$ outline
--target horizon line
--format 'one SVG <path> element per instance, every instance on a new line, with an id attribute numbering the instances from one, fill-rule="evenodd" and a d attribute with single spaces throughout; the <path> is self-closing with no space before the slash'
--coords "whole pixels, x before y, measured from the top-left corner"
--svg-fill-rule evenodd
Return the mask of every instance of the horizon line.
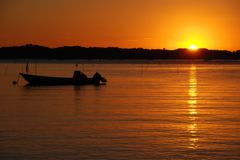
<path id="1" fill-rule="evenodd" d="M 4 48 L 17 47 L 21 47 L 34 46 L 45 47 L 51 49 L 53 49 L 65 47 L 74 47 L 91 48 L 110 48 L 127 49 L 136 49 L 153 50 L 167 50 L 172 51 L 181 49 L 185 49 L 189 50 L 189 48 L 186 48 L 182 47 L 174 49 L 162 48 L 151 48 L 135 47 L 127 47 L 111 46 L 105 47 L 101 46 L 103 47 L 97 46 L 89 46 L 73 45 L 65 45 L 54 47 L 50 47 L 46 45 L 43 45 L 28 43 L 20 45 L 4 46 L 0 46 L 0 48 Z M 204 50 L 204 49 L 208 50 L 225 51 L 231 51 L 229 52 L 239 51 L 240 49 L 231 50 L 225 49 L 216 49 L 202 48 L 198 48 L 198 50 Z"/>

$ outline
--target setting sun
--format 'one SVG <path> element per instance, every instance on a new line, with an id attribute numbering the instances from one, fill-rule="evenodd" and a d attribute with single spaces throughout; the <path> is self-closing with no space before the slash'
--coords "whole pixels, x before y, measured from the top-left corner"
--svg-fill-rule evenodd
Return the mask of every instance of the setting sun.
<path id="1" fill-rule="evenodd" d="M 198 50 L 198 46 L 196 45 L 190 45 L 188 49 L 191 50 Z"/>

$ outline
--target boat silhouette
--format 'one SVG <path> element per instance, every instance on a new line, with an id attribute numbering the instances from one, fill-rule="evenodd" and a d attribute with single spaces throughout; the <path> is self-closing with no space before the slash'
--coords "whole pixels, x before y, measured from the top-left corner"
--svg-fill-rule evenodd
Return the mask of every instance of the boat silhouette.
<path id="1" fill-rule="evenodd" d="M 93 76 L 92 78 L 88 78 L 85 74 L 80 71 L 74 71 L 73 77 L 54 77 L 46 76 L 36 75 L 25 73 L 19 73 L 29 84 L 30 85 L 68 85 L 87 85 L 89 84 L 96 85 L 104 84 L 108 81 L 103 77 L 102 77 L 100 73 L 96 72 Z"/>

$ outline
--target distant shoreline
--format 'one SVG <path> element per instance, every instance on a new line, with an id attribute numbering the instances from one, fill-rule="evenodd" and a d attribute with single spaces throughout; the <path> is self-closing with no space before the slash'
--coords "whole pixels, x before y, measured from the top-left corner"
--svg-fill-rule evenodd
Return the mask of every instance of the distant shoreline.
<path id="1" fill-rule="evenodd" d="M 113 47 L 105 48 L 89 47 L 89 48 L 77 46 L 68 46 L 56 48 L 48 48 L 48 47 L 29 44 L 30 45 L 8 47 L 4 47 L 0 48 L 0 60 L 21 60 L 25 61 L 30 59 L 31 60 L 41 61 L 44 60 L 61 60 L 63 61 L 68 60 L 72 61 L 73 60 L 77 61 L 84 60 L 92 61 L 115 60 L 127 61 L 131 60 L 135 61 L 150 60 L 150 61 L 161 60 L 171 61 L 176 60 L 189 60 L 187 61 L 198 60 L 208 61 L 217 60 L 240 60 L 240 50 L 231 52 L 226 50 L 209 50 L 204 48 L 196 50 L 191 50 L 183 48 L 178 49 L 174 50 L 158 49 L 129 48 L 121 48 Z"/>
<path id="2" fill-rule="evenodd" d="M 33 59 L 25 59 L 27 60 L 19 59 L 14 59 L 16 60 L 11 59 L 7 59 L 1 60 L 0 58 L 0 63 L 3 64 L 5 63 L 10 64 L 20 64 L 24 63 L 41 64 L 214 64 L 218 63 L 225 64 L 240 64 L 240 60 L 214 60 L 206 61 L 201 59 L 191 60 L 178 60 L 174 59 L 170 60 L 171 59 L 165 60 L 137 60 L 139 59 L 121 60 L 116 59 L 110 60 L 88 60 L 84 59 L 78 60 L 49 60 L 43 59 L 39 60 Z"/>

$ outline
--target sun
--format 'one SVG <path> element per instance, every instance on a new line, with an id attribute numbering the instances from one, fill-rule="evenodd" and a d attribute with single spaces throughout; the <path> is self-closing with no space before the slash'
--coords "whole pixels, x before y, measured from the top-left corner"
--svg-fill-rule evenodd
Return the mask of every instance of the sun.
<path id="1" fill-rule="evenodd" d="M 194 51 L 198 50 L 199 49 L 197 45 L 192 44 L 192 45 L 189 46 L 188 49 Z"/>

